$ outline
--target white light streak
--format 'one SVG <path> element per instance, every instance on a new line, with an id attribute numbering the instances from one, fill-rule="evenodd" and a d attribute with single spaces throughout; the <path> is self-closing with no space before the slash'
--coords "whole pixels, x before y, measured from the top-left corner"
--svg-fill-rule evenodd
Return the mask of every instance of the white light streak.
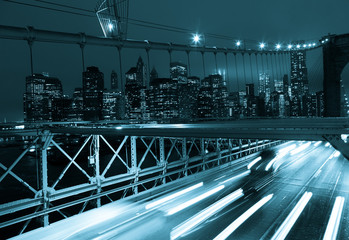
<path id="1" fill-rule="evenodd" d="M 200 187 L 203 186 L 203 182 L 201 182 L 197 184 L 185 189 L 178 192 L 170 195 L 166 197 L 160 199 L 151 203 L 146 205 L 145 208 L 148 209 L 155 207 L 166 202 L 182 195 Z"/>
<path id="2" fill-rule="evenodd" d="M 167 215 L 172 215 L 194 204 L 212 195 L 221 190 L 226 186 L 223 185 L 221 185 L 207 192 L 184 203 L 179 205 L 176 207 L 172 209 L 167 212 Z"/>
<path id="3" fill-rule="evenodd" d="M 246 171 L 240 174 L 230 178 L 222 182 L 219 183 L 222 184 L 223 184 L 232 180 L 242 177 L 249 175 L 251 171 L 249 170 Z"/>
<path id="4" fill-rule="evenodd" d="M 330 145 L 330 143 L 328 141 L 325 145 L 325 147 L 329 147 Z"/>
<path id="5" fill-rule="evenodd" d="M 295 149 L 291 151 L 291 155 L 295 155 L 295 154 L 299 153 L 304 150 L 308 147 L 310 146 L 311 142 L 308 142 Z"/>
<path id="6" fill-rule="evenodd" d="M 337 238 L 337 236 L 340 220 L 341 222 L 341 217 L 344 204 L 344 197 L 339 196 L 337 197 L 336 198 L 335 203 L 332 210 L 328 224 L 326 229 L 325 234 L 323 239 L 326 240 L 332 240 Z"/>
<path id="7" fill-rule="evenodd" d="M 306 206 L 312 196 L 312 192 L 305 192 L 302 197 L 294 208 L 288 216 L 284 221 L 277 231 L 273 236 L 271 239 L 274 240 L 281 240 L 285 239 L 291 229 Z"/>
<path id="8" fill-rule="evenodd" d="M 270 194 L 259 201 L 250 208 L 233 222 L 226 228 L 217 236 L 213 239 L 216 240 L 222 240 L 226 239 L 241 225 L 251 216 L 258 210 L 273 197 L 273 194 Z"/>
<path id="9" fill-rule="evenodd" d="M 296 148 L 297 145 L 295 144 L 293 144 L 291 145 L 279 150 L 278 153 L 281 154 L 287 153 L 295 148 Z"/>
<path id="10" fill-rule="evenodd" d="M 251 167 L 262 159 L 262 157 L 258 156 L 260 157 L 258 157 L 248 164 L 247 169 L 251 169 Z"/>
<path id="11" fill-rule="evenodd" d="M 121 130 L 122 128 L 123 127 L 119 126 L 115 128 L 118 130 Z"/>
<path id="12" fill-rule="evenodd" d="M 322 142 L 323 141 L 319 141 L 314 144 L 315 147 L 319 146 Z"/>
<path id="13" fill-rule="evenodd" d="M 268 171 L 273 164 L 274 164 L 277 159 L 277 157 L 276 157 L 268 163 L 265 169 L 265 171 Z"/>
<path id="14" fill-rule="evenodd" d="M 338 151 L 337 150 L 334 154 L 334 157 L 339 157 L 341 153 Z"/>
<path id="15" fill-rule="evenodd" d="M 171 239 L 176 239 L 187 232 L 200 224 L 207 219 L 221 210 L 225 207 L 238 199 L 243 196 L 243 191 L 242 189 L 238 189 L 215 203 L 211 205 L 181 224 L 174 228 L 171 232 Z"/>

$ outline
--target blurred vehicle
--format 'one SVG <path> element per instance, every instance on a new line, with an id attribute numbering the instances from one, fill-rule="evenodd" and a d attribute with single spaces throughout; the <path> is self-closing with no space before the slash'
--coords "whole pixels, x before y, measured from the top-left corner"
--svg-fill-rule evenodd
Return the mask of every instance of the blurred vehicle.
<path id="1" fill-rule="evenodd" d="M 258 191 L 267 185 L 274 180 L 274 175 L 277 169 L 275 168 L 276 152 L 273 150 L 268 149 L 261 152 L 259 156 L 250 163 L 247 167 L 250 171 L 250 175 L 248 176 L 247 181 L 243 186 L 244 194 L 247 195 L 254 193 Z"/>

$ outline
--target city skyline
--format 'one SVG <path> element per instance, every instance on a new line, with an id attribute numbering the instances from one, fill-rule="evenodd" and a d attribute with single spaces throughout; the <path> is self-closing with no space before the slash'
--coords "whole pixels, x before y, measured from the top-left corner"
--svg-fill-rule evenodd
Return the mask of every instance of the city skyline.
<path id="1" fill-rule="evenodd" d="M 215 33 L 242 40 L 251 39 L 268 43 L 280 41 L 283 45 L 296 40 L 318 40 L 329 33 L 341 34 L 347 31 L 345 24 L 347 16 L 344 12 L 348 3 L 344 1 L 339 1 L 335 4 L 326 1 L 308 2 L 297 1 L 287 4 L 274 1 L 268 4 L 257 1 L 232 3 L 228 1 L 223 1 L 224 8 L 209 2 L 186 1 L 174 5 L 169 2 L 145 2 L 136 0 L 130 2 L 130 18 L 139 19 L 154 22 L 160 19 L 163 24 L 191 29 L 200 34 Z M 34 7 L 2 1 L 1 25 L 26 26 L 31 24 L 34 28 L 72 32 L 84 32 L 92 35 L 101 36 L 102 32 L 96 17 L 86 17 Z M 21 112 L 22 106 L 21 96 L 24 91 L 23 82 L 30 72 L 28 45 L 23 42 L 12 42 L 2 39 L 0 43 L 4 54 L 1 62 L 3 67 L 0 77 L 9 81 L 2 80 L 0 114 L 1 122 L 6 117 L 8 121 L 20 120 L 24 117 Z M 75 85 L 81 81 L 81 54 L 78 46 L 63 46 L 55 44 L 33 43 L 34 73 L 48 72 L 62 80 L 66 94 L 72 95 Z M 178 43 L 191 43 L 192 33 L 177 33 L 129 24 L 129 38 Z M 85 50 L 86 66 L 99 66 L 102 71 L 109 74 L 113 68 L 119 74 L 118 49 L 87 46 Z M 310 63 L 309 82 L 311 87 L 320 90 L 322 84 L 317 78 L 319 74 L 317 70 L 322 64 L 321 49 L 312 51 L 308 54 Z M 150 51 L 150 68 L 156 65 L 160 75 L 168 78 L 168 53 Z M 133 58 L 140 55 L 146 60 L 146 52 L 142 50 L 123 50 L 123 74 L 131 66 Z M 201 53 L 193 54 L 191 56 L 191 75 L 203 77 L 202 72 Z M 213 38 L 206 36 L 205 43 L 210 46 L 220 46 L 224 47 L 234 45 L 236 41 Z M 207 71 L 212 73 L 215 68 L 213 54 L 205 54 Z M 77 1 L 75 6 L 92 10 L 95 6 L 96 2 Z M 186 63 L 185 53 L 173 52 L 172 59 Z M 220 69 L 225 67 L 224 55 L 217 54 L 217 61 Z M 272 21 L 262 13 L 266 11 L 273 13 L 278 22 Z M 243 75 L 241 56 L 237 55 L 238 61 L 239 76 Z M 229 55 L 228 59 L 230 63 L 229 72 L 233 72 L 234 57 Z M 343 76 L 349 76 L 347 67 L 343 72 Z M 9 17 L 9 14 L 22 16 L 18 18 Z M 183 17 L 179 19 L 176 15 L 179 11 Z M 253 18 L 249 19 L 246 13 L 253 14 Z M 248 9 L 248 11 L 235 11 L 234 9 Z M 62 0 L 62 4 L 73 4 Z M 109 77 L 105 85 L 110 86 Z M 235 13 L 228 18 L 222 16 L 230 16 L 229 12 Z M 348 77 L 343 77 L 345 85 Z M 67 57 L 71 60 L 67 65 Z M 75 24 L 60 24 L 66 22 Z M 250 61 L 246 59 L 247 67 Z M 51 7 L 47 3 L 44 7 Z M 183 4 L 188 7 L 181 8 Z M 217 16 L 208 18 L 205 16 Z M 14 94 L 8 95 L 8 91 Z"/>

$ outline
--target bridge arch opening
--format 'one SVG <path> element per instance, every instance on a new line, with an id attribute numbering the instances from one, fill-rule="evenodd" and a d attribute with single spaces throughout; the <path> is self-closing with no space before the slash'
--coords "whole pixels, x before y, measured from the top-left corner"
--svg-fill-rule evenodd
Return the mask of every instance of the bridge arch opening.
<path id="1" fill-rule="evenodd" d="M 343 81 L 341 81 L 345 68 L 349 61 L 349 34 L 343 34 L 341 35 L 330 35 L 326 36 L 321 40 L 323 43 L 323 53 L 324 75 L 324 80 L 323 84 L 324 94 L 325 117 L 334 117 L 343 116 L 343 105 L 341 104 L 342 90 Z"/>

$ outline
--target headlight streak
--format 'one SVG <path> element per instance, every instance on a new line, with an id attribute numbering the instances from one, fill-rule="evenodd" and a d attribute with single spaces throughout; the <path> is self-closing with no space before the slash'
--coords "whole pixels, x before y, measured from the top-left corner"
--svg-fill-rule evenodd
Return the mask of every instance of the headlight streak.
<path id="1" fill-rule="evenodd" d="M 281 240 L 285 239 L 289 232 L 309 201 L 312 196 L 312 192 L 305 192 L 302 197 L 281 225 L 277 231 L 273 236 L 271 239 L 274 240 Z"/>
<path id="2" fill-rule="evenodd" d="M 241 225 L 251 216 L 258 210 L 273 197 L 273 194 L 271 194 L 263 198 L 255 204 L 239 217 L 234 221 L 218 235 L 213 239 L 215 240 L 223 240 L 227 238 Z"/>
<path id="3" fill-rule="evenodd" d="M 314 144 L 315 147 L 319 146 L 322 142 L 323 141 L 319 141 Z"/>
<path id="4" fill-rule="evenodd" d="M 262 159 L 260 156 L 258 157 L 248 164 L 247 169 L 251 169 L 252 166 Z"/>
<path id="5" fill-rule="evenodd" d="M 296 148 L 297 145 L 295 144 L 293 144 L 289 146 L 279 150 L 278 153 L 286 153 L 287 155 L 287 153 L 295 148 Z"/>
<path id="6" fill-rule="evenodd" d="M 158 200 L 153 202 L 146 205 L 145 208 L 148 209 L 155 207 L 163 203 L 173 199 L 184 194 L 200 187 L 203 186 L 203 182 L 201 182 L 197 184 L 185 189 L 173 194 Z"/>
<path id="7" fill-rule="evenodd" d="M 291 155 L 295 155 L 295 154 L 299 153 L 304 150 L 311 145 L 311 142 L 307 142 L 309 143 L 306 143 L 295 149 L 291 151 Z"/>
<path id="8" fill-rule="evenodd" d="M 181 204 L 174 208 L 173 208 L 167 212 L 167 216 L 172 215 L 194 204 L 212 195 L 221 190 L 226 186 L 223 185 L 221 185 L 209 191 L 194 198 L 186 202 Z"/>
<path id="9" fill-rule="evenodd" d="M 334 155 L 333 156 L 335 157 L 339 157 L 341 153 L 339 151 L 335 151 Z"/>
<path id="10" fill-rule="evenodd" d="M 248 170 L 240 174 L 230 178 L 222 182 L 220 182 L 220 184 L 224 184 L 225 183 L 236 179 L 242 177 L 249 175 L 251 172 L 252 171 Z"/>
<path id="11" fill-rule="evenodd" d="M 323 239 L 325 240 L 329 240 L 336 239 L 337 237 L 338 230 L 344 204 L 345 198 L 340 196 L 338 196 L 335 201 L 330 217 L 325 233 Z"/>
<path id="12" fill-rule="evenodd" d="M 268 171 L 270 168 L 276 161 L 278 157 L 276 157 L 270 161 L 267 165 L 265 169 L 265 171 Z"/>
<path id="13" fill-rule="evenodd" d="M 197 214 L 187 220 L 176 227 L 171 231 L 171 240 L 179 238 L 182 235 L 200 224 L 216 213 L 221 210 L 225 207 L 238 199 L 243 196 L 243 191 L 242 189 L 238 189 L 210 206 L 201 211 Z"/>
<path id="14" fill-rule="evenodd" d="M 325 147 L 329 147 L 330 145 L 330 143 L 328 141 L 325 145 Z"/>

